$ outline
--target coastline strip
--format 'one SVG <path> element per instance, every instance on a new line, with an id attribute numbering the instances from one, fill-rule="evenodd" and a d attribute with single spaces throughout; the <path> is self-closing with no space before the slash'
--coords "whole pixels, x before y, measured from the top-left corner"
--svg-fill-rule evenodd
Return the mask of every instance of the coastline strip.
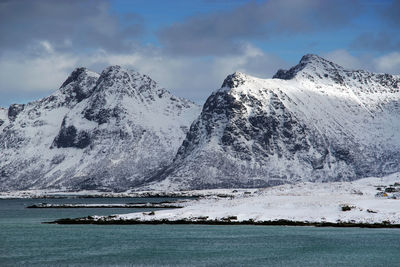
<path id="1" fill-rule="evenodd" d="M 372 223 L 343 222 L 307 222 L 299 221 L 281 220 L 259 221 L 248 220 L 246 221 L 217 220 L 150 220 L 142 221 L 144 220 L 102 219 L 79 218 L 73 219 L 69 218 L 65 218 L 50 222 L 42 222 L 48 224 L 89 224 L 108 225 L 106 224 L 115 225 L 135 225 L 140 224 L 157 225 L 161 224 L 178 225 L 188 225 L 192 224 L 203 225 L 254 225 L 277 226 L 303 226 L 326 227 L 347 227 L 370 228 L 400 228 L 400 224 L 391 224 L 390 222 Z M 112 218 L 112 216 L 108 216 L 107 218 Z"/>

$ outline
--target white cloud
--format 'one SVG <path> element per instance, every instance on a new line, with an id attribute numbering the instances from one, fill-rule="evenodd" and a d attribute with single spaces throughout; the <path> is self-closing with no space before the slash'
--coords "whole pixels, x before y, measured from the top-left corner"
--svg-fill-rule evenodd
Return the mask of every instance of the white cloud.
<path id="1" fill-rule="evenodd" d="M 324 54 L 322 56 L 329 60 L 349 69 L 362 69 L 367 70 L 372 72 L 394 74 L 400 74 L 400 52 L 394 52 L 375 57 L 369 54 L 362 54 L 358 56 L 354 56 L 346 50 L 335 50 Z"/>
<path id="2" fill-rule="evenodd" d="M 21 95 L 25 93 L 34 96 L 38 92 L 42 95 L 49 94 L 60 86 L 74 68 L 82 66 L 99 72 L 109 65 L 120 65 L 147 74 L 166 88 L 176 95 L 188 98 L 196 102 L 201 103 L 207 98 L 212 91 L 220 87 L 225 77 L 237 70 L 260 78 L 270 78 L 278 69 L 291 67 L 279 57 L 269 54 L 251 44 L 243 44 L 241 52 L 235 55 L 228 55 L 210 58 L 198 57 L 177 57 L 164 54 L 162 49 L 151 47 L 138 47 L 134 53 L 112 53 L 101 49 L 82 56 L 73 55 L 68 53 L 55 52 L 51 43 L 47 41 L 42 41 L 30 51 L 25 51 L 25 54 L 9 53 L 0 58 L 0 94 L 4 98 L 8 95 Z M 372 71 L 395 73 L 400 70 L 400 53 L 393 53 L 374 59 L 367 56 L 355 57 L 345 50 L 336 50 L 322 55 L 328 59 L 350 69 L 366 69 Z M 3 105 L 10 104 L 6 100 L 2 100 Z"/>
<path id="3" fill-rule="evenodd" d="M 358 69 L 362 68 L 364 64 L 362 63 L 360 59 L 350 54 L 347 50 L 341 49 L 337 50 L 335 50 L 324 54 L 321 56 L 331 61 L 348 69 Z"/>
<path id="4" fill-rule="evenodd" d="M 288 67 L 286 62 L 280 58 L 276 56 L 266 53 L 260 49 L 249 44 L 244 44 L 242 53 L 234 56 L 218 57 L 215 59 L 214 66 L 214 71 L 224 75 L 232 73 L 235 71 L 240 71 L 245 73 L 251 75 L 261 78 L 271 78 L 275 74 L 278 69 Z"/>
<path id="5" fill-rule="evenodd" d="M 50 54 L 54 53 L 54 49 L 50 42 L 46 40 L 42 41 L 40 41 L 40 44 L 44 50 L 48 53 L 52 53 Z"/>
<path id="6" fill-rule="evenodd" d="M 219 88 L 226 76 L 236 71 L 241 71 L 251 75 L 263 78 L 269 78 L 280 68 L 285 67 L 286 63 L 279 58 L 265 53 L 260 49 L 249 44 L 244 44 L 239 54 L 235 55 L 229 55 L 211 58 L 189 57 L 177 57 L 169 55 L 164 55 L 161 50 L 154 48 L 141 48 L 138 52 L 130 54 L 108 54 L 103 51 L 98 51 L 96 55 L 92 55 L 88 60 L 89 65 L 97 66 L 101 62 L 103 66 L 118 64 L 136 70 L 142 73 L 147 74 L 157 81 L 163 86 L 170 90 L 177 95 L 185 97 L 195 101 L 201 103 L 206 99 L 213 90 Z"/>
<path id="7" fill-rule="evenodd" d="M 27 51 L 23 54 L 9 53 L 0 59 L 0 93 L 20 92 L 46 92 L 50 93 L 58 88 L 74 68 L 82 66 L 99 72 L 109 65 L 120 65 L 147 74 L 166 88 L 176 95 L 188 98 L 201 104 L 213 90 L 219 88 L 226 76 L 236 71 L 241 71 L 258 77 L 267 78 L 272 76 L 278 68 L 283 67 L 284 62 L 278 58 L 267 54 L 258 48 L 247 44 L 243 45 L 241 52 L 236 55 L 209 58 L 191 57 L 177 57 L 163 54 L 162 49 L 151 47 L 138 47 L 135 53 L 111 53 L 104 50 L 99 50 L 83 56 L 72 55 L 68 53 L 55 53 L 52 44 L 47 41 L 40 41 L 37 46 L 32 47 L 31 51 Z"/>
<path id="8" fill-rule="evenodd" d="M 400 74 L 400 53 L 398 52 L 394 52 L 382 56 L 375 59 L 374 61 L 376 65 L 377 71 L 382 72 L 394 74 Z"/>
<path id="9" fill-rule="evenodd" d="M 40 92 L 53 90 L 57 88 L 61 85 L 60 82 L 66 78 L 70 70 L 76 66 L 78 58 L 67 54 L 56 54 L 51 52 L 34 57 L 24 55 L 15 53 L 7 54 L 0 58 L 0 92 Z M 44 46 L 45 50 L 51 51 L 50 46 Z"/>

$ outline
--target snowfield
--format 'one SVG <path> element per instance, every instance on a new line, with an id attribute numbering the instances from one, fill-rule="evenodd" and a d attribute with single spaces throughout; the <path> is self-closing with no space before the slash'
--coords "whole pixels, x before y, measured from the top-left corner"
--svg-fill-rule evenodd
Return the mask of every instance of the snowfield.
<path id="1" fill-rule="evenodd" d="M 361 223 L 366 224 L 381 223 L 400 224 L 400 172 L 383 178 L 366 178 L 351 182 L 309 183 L 309 182 L 292 185 L 284 185 L 265 188 L 247 192 L 242 191 L 234 196 L 227 198 L 221 198 L 214 196 L 188 202 L 184 208 L 143 213 L 133 213 L 107 217 L 95 216 L 90 218 L 96 220 L 138 220 L 142 222 L 160 221 L 165 220 L 170 222 L 184 220 L 192 222 L 201 221 L 225 221 L 236 222 L 251 221 L 258 222 L 283 220 L 316 223 L 322 222 L 333 223 Z"/>

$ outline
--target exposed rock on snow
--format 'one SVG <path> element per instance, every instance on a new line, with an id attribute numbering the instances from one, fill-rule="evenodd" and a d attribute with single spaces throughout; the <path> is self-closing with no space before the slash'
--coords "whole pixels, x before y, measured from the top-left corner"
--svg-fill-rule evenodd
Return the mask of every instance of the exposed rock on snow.
<path id="1" fill-rule="evenodd" d="M 62 190 L 104 190 L 125 191 L 129 189 L 168 191 L 221 188 L 251 188 L 307 182 L 349 181 L 365 177 L 385 175 L 400 171 L 400 76 L 349 70 L 315 55 L 306 55 L 291 69 L 278 71 L 273 79 L 260 79 L 238 72 L 228 76 L 220 89 L 213 92 L 201 109 L 190 101 L 175 97 L 160 87 L 148 76 L 116 66 L 108 67 L 100 75 L 83 68 L 75 69 L 57 92 L 46 98 L 24 105 L 12 105 L 7 109 L 0 109 L 0 191 L 11 190 L 52 188 Z"/>
<path id="2" fill-rule="evenodd" d="M 48 188 L 74 190 L 93 189 L 124 190 L 144 182 L 154 172 L 170 164 L 191 123 L 200 112 L 200 108 L 192 102 L 172 95 L 147 76 L 115 65 L 104 70 L 100 75 L 83 68 L 75 69 L 56 93 L 43 99 L 23 105 L 12 105 L 6 110 L 0 109 L 0 191 L 12 190 Z"/>
<path id="3" fill-rule="evenodd" d="M 299 64 L 289 70 L 279 70 L 273 79 L 260 79 L 237 72 L 227 77 L 220 89 L 213 92 L 204 105 L 201 114 L 192 125 L 171 166 L 157 176 L 159 180 L 146 188 L 171 190 L 186 189 L 249 187 L 261 187 L 286 183 L 339 181 L 347 181 L 370 176 L 380 176 L 400 171 L 400 77 L 391 75 L 349 70 L 315 55 L 305 55 Z"/>

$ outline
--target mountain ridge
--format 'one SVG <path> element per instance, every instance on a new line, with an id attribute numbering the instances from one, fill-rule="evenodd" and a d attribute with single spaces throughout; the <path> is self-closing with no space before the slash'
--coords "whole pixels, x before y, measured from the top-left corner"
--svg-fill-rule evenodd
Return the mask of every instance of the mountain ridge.
<path id="1" fill-rule="evenodd" d="M 163 177 L 146 188 L 168 190 L 238 187 L 258 187 L 306 181 L 327 181 L 352 180 L 368 176 L 389 174 L 400 169 L 400 139 L 398 133 L 400 125 L 397 119 L 400 115 L 400 97 L 399 90 L 400 80 L 397 76 L 348 70 L 315 55 L 305 55 L 298 64 L 287 71 L 278 71 L 273 79 L 260 79 L 238 72 L 227 76 L 220 89 L 214 91 L 204 105 L 200 116 L 192 125 L 171 166 L 159 175 Z"/>
<path id="2" fill-rule="evenodd" d="M 140 190 L 184 190 L 212 188 L 261 187 L 288 183 L 309 182 L 347 181 L 370 176 L 380 176 L 400 171 L 400 90 L 400 75 L 375 74 L 361 70 L 348 70 L 316 55 L 309 54 L 302 57 L 299 63 L 288 70 L 278 70 L 272 79 L 260 79 L 239 71 L 227 76 L 219 89 L 213 91 L 204 104 L 202 110 L 192 102 L 172 95 L 146 75 L 117 66 L 109 66 L 100 75 L 85 68 L 76 68 L 58 90 L 48 97 L 25 104 L 13 104 L 7 109 L 0 109 L 0 145 L 4 156 L 0 161 L 0 190 L 46 188 L 74 190 L 92 189 L 122 191 L 129 189 Z"/>
<path id="3" fill-rule="evenodd" d="M 145 180 L 148 175 L 171 161 L 191 122 L 199 111 L 199 107 L 192 102 L 172 95 L 147 76 L 118 66 L 109 66 L 100 75 L 83 68 L 76 68 L 58 90 L 48 97 L 22 105 L 11 105 L 7 112 L 12 113 L 1 127 L 0 140 L 2 155 L 0 162 L 0 190 L 49 188 L 73 190 L 91 189 L 110 190 L 123 190 Z"/>

